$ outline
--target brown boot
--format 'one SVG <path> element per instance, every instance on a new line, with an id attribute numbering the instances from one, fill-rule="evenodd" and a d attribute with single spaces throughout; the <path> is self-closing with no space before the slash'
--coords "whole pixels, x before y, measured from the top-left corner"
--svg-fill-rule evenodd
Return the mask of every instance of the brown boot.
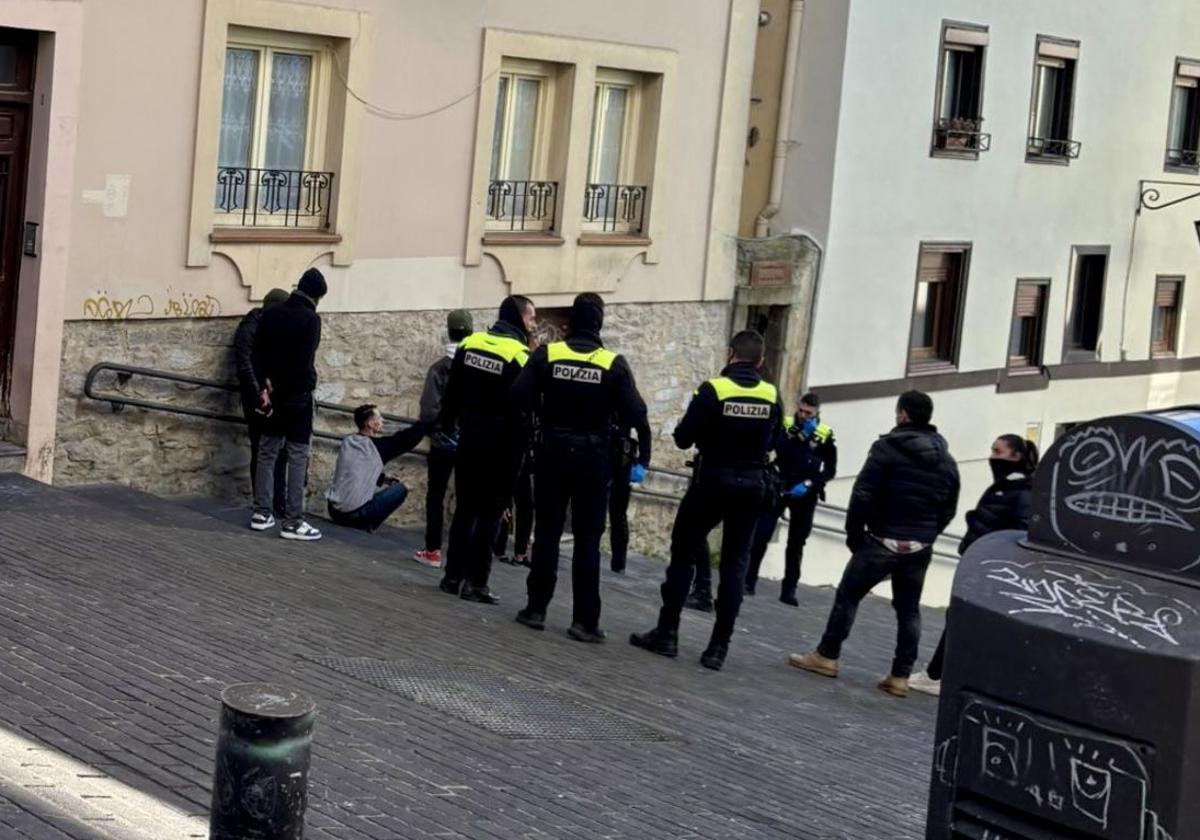
<path id="1" fill-rule="evenodd" d="M 909 692 L 909 682 L 907 678 L 889 675 L 882 680 L 877 685 L 878 689 L 892 696 L 902 698 L 907 697 Z"/>
<path id="2" fill-rule="evenodd" d="M 826 658 L 815 651 L 805 654 L 789 654 L 788 663 L 792 667 L 835 679 L 838 675 L 839 665 L 838 660 Z"/>

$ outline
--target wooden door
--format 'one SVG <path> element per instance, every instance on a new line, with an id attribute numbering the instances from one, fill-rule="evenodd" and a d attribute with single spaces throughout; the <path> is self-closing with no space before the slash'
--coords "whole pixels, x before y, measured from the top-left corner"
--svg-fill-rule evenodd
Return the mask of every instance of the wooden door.
<path id="1" fill-rule="evenodd" d="M 16 320 L 17 290 L 21 264 L 28 146 L 29 110 L 33 96 L 33 76 L 36 33 L 25 30 L 0 28 L 0 417 L 8 417 L 8 401 Z"/>

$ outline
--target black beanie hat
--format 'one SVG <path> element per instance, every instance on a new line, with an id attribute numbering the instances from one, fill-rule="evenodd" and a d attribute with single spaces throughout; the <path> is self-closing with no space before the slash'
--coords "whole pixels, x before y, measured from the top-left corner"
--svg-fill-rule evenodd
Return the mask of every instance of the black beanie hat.
<path id="1" fill-rule="evenodd" d="M 568 324 L 569 332 L 574 334 L 587 333 L 598 336 L 603 324 L 604 306 L 602 298 L 594 293 L 580 293 L 574 300 L 570 311 Z"/>
<path id="2" fill-rule="evenodd" d="M 320 299 L 325 296 L 328 290 L 327 284 L 321 272 L 315 268 L 309 268 L 301 277 L 296 289 L 314 300 Z"/>
<path id="3" fill-rule="evenodd" d="M 524 310 L 525 306 L 524 299 L 513 296 L 508 296 L 501 303 L 498 314 L 498 320 L 515 328 L 524 336 L 528 337 L 524 322 Z"/>

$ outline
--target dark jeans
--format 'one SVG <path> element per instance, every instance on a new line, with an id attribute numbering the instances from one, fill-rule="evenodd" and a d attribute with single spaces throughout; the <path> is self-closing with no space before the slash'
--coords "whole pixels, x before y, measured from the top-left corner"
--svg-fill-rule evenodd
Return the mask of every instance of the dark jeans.
<path id="1" fill-rule="evenodd" d="M 528 551 L 533 524 L 534 512 L 533 481 L 530 461 L 527 459 L 518 477 L 511 505 L 511 517 L 506 520 L 502 518 L 493 547 L 493 555 L 500 557 L 505 555 L 510 532 L 514 534 L 513 556 L 525 556 Z"/>
<path id="2" fill-rule="evenodd" d="M 395 483 L 377 491 L 372 499 L 352 512 L 343 512 L 334 507 L 331 502 L 328 506 L 330 517 L 337 524 L 362 530 L 373 532 L 393 513 L 401 506 L 408 494 L 407 487 L 402 483 Z"/>
<path id="3" fill-rule="evenodd" d="M 590 630 L 598 629 L 601 607 L 600 590 L 600 545 L 605 526 L 611 468 L 607 446 L 593 436 L 581 435 L 547 439 L 537 453 L 535 483 L 535 536 L 531 570 L 527 579 L 528 606 L 531 610 L 544 613 L 553 595 L 557 581 L 560 545 L 569 503 L 571 511 L 571 529 L 574 538 L 572 560 L 573 621 Z"/>
<path id="4" fill-rule="evenodd" d="M 429 551 L 441 550 L 443 542 L 445 499 L 451 477 L 454 469 L 455 455 L 453 451 L 431 446 L 427 461 L 426 527 L 425 536 L 425 549 Z"/>
<path id="5" fill-rule="evenodd" d="M 821 655 L 831 659 L 839 659 L 842 644 L 849 635 L 854 622 L 859 603 L 878 584 L 890 576 L 893 590 L 892 602 L 898 621 L 897 639 L 891 674 L 905 679 L 910 676 L 917 656 L 921 629 L 920 602 L 926 571 L 931 560 L 931 549 L 908 555 L 894 554 L 874 539 L 869 539 L 868 544 L 852 555 L 837 589 L 834 605 L 818 649 Z"/>
<path id="6" fill-rule="evenodd" d="M 500 435 L 464 434 L 457 450 L 454 470 L 455 476 L 456 506 L 451 525 L 444 578 L 451 583 L 465 580 L 473 587 L 486 587 L 489 578 L 492 560 L 491 550 L 503 512 L 511 497 L 521 459 L 521 447 Z"/>
<path id="7" fill-rule="evenodd" d="M 283 520 L 283 525 L 296 525 L 301 521 L 304 511 L 304 495 L 310 448 L 310 443 L 291 440 L 281 435 L 264 434 L 260 439 L 256 477 L 254 512 L 264 515 L 271 515 L 275 508 L 277 500 L 275 494 L 275 473 L 281 461 L 285 463 L 287 476 Z"/>
<path id="8" fill-rule="evenodd" d="M 703 553 L 706 557 L 705 544 L 708 535 L 720 522 L 724 524 L 719 571 L 720 582 L 716 604 L 716 615 L 710 643 L 726 644 L 730 641 L 742 600 L 744 580 L 754 528 L 760 509 L 759 504 L 725 492 L 717 487 L 705 487 L 702 483 L 691 485 L 678 507 L 671 538 L 671 558 L 661 590 L 663 602 L 659 617 L 658 627 L 660 631 L 675 632 L 678 628 L 682 609 L 697 571 L 697 559 Z"/>
<path id="9" fill-rule="evenodd" d="M 747 586 L 756 584 L 763 559 L 785 507 L 789 510 L 789 525 L 787 542 L 785 548 L 785 571 L 781 588 L 783 592 L 794 592 L 799 582 L 804 547 L 808 538 L 811 534 L 815 512 L 818 501 L 816 492 L 810 492 L 803 497 L 780 504 L 762 515 L 756 527 L 750 562 L 746 577 Z"/>
<path id="10" fill-rule="evenodd" d="M 934 654 L 927 667 L 926 674 L 932 679 L 941 681 L 943 671 L 945 654 L 946 638 L 946 632 L 943 630 Z"/>
<path id="11" fill-rule="evenodd" d="M 628 507 L 630 502 L 632 489 L 629 479 L 632 464 L 627 458 L 617 458 L 613 472 L 609 494 L 608 507 L 611 555 L 610 565 L 613 571 L 623 571 L 626 566 L 629 537 Z"/>

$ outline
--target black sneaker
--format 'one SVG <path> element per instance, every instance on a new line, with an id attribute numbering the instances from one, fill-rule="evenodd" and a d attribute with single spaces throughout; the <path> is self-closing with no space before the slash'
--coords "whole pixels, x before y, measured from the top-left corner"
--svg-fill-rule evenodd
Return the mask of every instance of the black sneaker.
<path id="1" fill-rule="evenodd" d="M 779 600 L 783 603 L 792 606 L 797 607 L 800 605 L 794 588 L 782 590 Z"/>
<path id="2" fill-rule="evenodd" d="M 485 586 L 480 587 L 469 584 L 465 584 L 462 588 L 460 597 L 464 600 L 490 605 L 494 605 L 499 603 L 500 599 L 496 596 Z"/>
<path id="3" fill-rule="evenodd" d="M 710 593 L 700 590 L 693 590 L 685 601 L 684 607 L 707 613 L 713 612 L 713 600 Z"/>
<path id="4" fill-rule="evenodd" d="M 588 643 L 603 643 L 606 639 L 606 635 L 602 629 L 597 628 L 593 630 L 588 629 L 582 623 L 573 623 L 567 632 L 570 637 L 578 641 Z"/>
<path id="5" fill-rule="evenodd" d="M 633 646 L 641 648 L 663 656 L 674 658 L 678 655 L 678 634 L 674 631 L 661 631 L 656 627 L 644 633 L 635 633 L 630 635 L 630 642 Z"/>
<path id="6" fill-rule="evenodd" d="M 445 576 L 439 584 L 439 589 L 447 594 L 458 595 L 462 587 L 462 583 L 461 579 L 455 579 Z"/>
<path id="7" fill-rule="evenodd" d="M 744 586 L 744 594 L 750 597 L 754 597 L 756 593 L 755 589 L 756 583 L 746 583 Z"/>
<path id="8" fill-rule="evenodd" d="M 545 614 L 528 608 L 524 608 L 518 612 L 515 618 L 516 622 L 535 630 L 544 630 L 545 626 Z"/>
<path id="9" fill-rule="evenodd" d="M 728 652 L 728 644 L 711 643 L 701 656 L 700 661 L 701 665 L 706 668 L 712 670 L 717 671 L 721 670 Z"/>

